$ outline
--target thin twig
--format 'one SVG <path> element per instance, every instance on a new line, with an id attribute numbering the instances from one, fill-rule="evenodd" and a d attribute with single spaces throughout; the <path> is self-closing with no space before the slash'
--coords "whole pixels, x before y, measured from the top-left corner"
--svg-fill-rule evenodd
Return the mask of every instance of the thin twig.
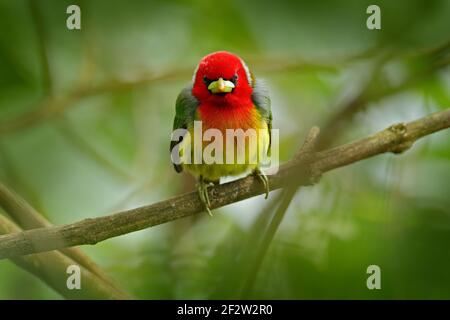
<path id="1" fill-rule="evenodd" d="M 322 126 L 324 129 L 319 140 L 318 145 L 319 150 L 330 146 L 330 142 L 335 140 L 343 132 L 342 128 L 350 121 L 352 120 L 354 115 L 367 108 L 370 104 L 389 97 L 419 84 L 430 75 L 449 66 L 450 64 L 450 58 L 444 55 L 449 50 L 450 42 L 447 42 L 438 47 L 415 56 L 414 59 L 420 63 L 426 60 L 425 66 L 414 71 L 400 84 L 393 86 L 386 86 L 381 77 L 381 71 L 386 62 L 393 58 L 392 54 L 387 54 L 381 57 L 379 61 L 375 64 L 375 68 L 370 79 L 364 87 L 352 99 L 341 106 L 337 106 L 337 110 Z"/>
<path id="2" fill-rule="evenodd" d="M 103 155 L 94 148 L 91 143 L 78 133 L 75 128 L 73 128 L 71 123 L 63 114 L 55 124 L 55 128 L 65 139 L 76 147 L 87 156 L 94 160 L 98 164 L 103 168 L 107 169 L 118 177 L 126 181 L 133 181 L 134 179 L 133 175 L 129 173 L 113 162 L 108 158 Z"/>
<path id="3" fill-rule="evenodd" d="M 19 190 L 23 195 L 33 203 L 37 209 L 42 210 L 42 201 L 35 189 L 29 182 L 28 176 L 19 171 L 13 157 L 11 157 L 5 144 L 2 144 L 0 140 L 0 163 L 3 171 L 5 175 L 5 181 L 14 184 L 15 188 Z"/>
<path id="4" fill-rule="evenodd" d="M 298 186 L 295 180 L 285 187 L 279 197 L 279 205 L 268 226 L 264 233 L 261 241 L 257 247 L 255 257 L 250 263 L 251 264 L 246 281 L 244 281 L 242 288 L 240 291 L 242 296 L 249 296 L 253 290 L 254 284 L 265 256 L 280 225 L 284 217 L 291 202 L 298 190 Z M 298 163 L 299 166 L 303 165 L 307 165 L 313 161 L 316 143 L 320 131 L 318 127 L 313 127 L 308 134 L 302 146 L 294 157 L 294 161 Z M 313 174 L 308 169 L 304 172 L 308 172 L 308 176 L 313 177 L 318 176 L 317 172 Z"/>
<path id="5" fill-rule="evenodd" d="M 47 34 L 45 30 L 44 20 L 42 19 L 42 15 L 40 11 L 39 5 L 37 0 L 29 0 L 28 3 L 30 10 L 33 24 L 34 23 L 37 41 L 38 43 L 38 52 L 41 64 L 42 80 L 45 90 L 48 95 L 51 95 L 53 87 L 50 67 L 48 54 L 47 50 Z"/>

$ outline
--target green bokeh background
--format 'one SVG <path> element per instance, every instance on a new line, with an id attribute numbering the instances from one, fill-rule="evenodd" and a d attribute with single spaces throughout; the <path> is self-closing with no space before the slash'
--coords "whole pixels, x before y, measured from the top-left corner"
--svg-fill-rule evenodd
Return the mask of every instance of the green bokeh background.
<path id="1" fill-rule="evenodd" d="M 420 65 L 413 57 L 450 40 L 450 1 L 444 1 L 190 1 L 132 1 L 90 0 L 82 1 L 48 0 L 36 1 L 40 22 L 34 20 L 29 0 L 0 0 L 0 125 L 4 128 L 18 117 L 31 112 L 39 117 L 49 90 L 59 99 L 80 87 L 93 88 L 106 83 L 112 85 L 98 92 L 76 98 L 60 112 L 12 131 L 0 133 L 0 180 L 16 191 L 55 224 L 59 225 L 152 203 L 195 188 L 190 176 L 176 174 L 171 165 L 168 150 L 176 96 L 188 82 L 201 56 L 216 50 L 229 50 L 247 61 L 255 75 L 266 80 L 272 96 L 274 128 L 280 128 L 280 154 L 283 162 L 293 155 L 311 126 L 321 124 L 333 114 L 369 80 L 378 57 L 387 52 L 394 57 L 381 68 L 382 80 L 374 85 L 393 84 Z M 375 299 L 450 298 L 450 141 L 448 132 L 439 132 L 420 141 L 409 151 L 401 156 L 383 155 L 326 174 L 318 185 L 301 189 L 294 199 L 259 271 L 253 291 L 242 297 L 271 299 L 350 298 Z M 245 282 L 245 252 L 239 251 L 248 240 L 250 227 L 268 202 L 258 197 L 215 210 L 213 219 L 203 214 L 112 239 L 82 249 L 136 298 L 156 299 L 235 298 L 240 283 Z M 450 106 L 450 74 L 447 66 L 431 75 L 422 76 L 419 83 L 386 98 L 373 101 L 342 128 L 334 145 L 373 133 L 399 121 L 409 121 Z M 0 261 L 0 299 L 26 298 L 37 299 L 62 298 L 39 280 L 8 261 Z M 382 30 L 368 30 L 366 9 L 372 3 L 381 7 Z M 74 2 L 81 7 L 81 30 L 68 30 L 66 8 Z M 380 265 L 382 290 L 368 290 L 366 268 L 372 264 Z M 113 86 L 118 81 L 130 81 L 169 72 L 172 77 L 131 86 Z M 47 56 L 51 87 L 47 83 L 40 53 L 43 47 Z M 293 61 L 303 61 L 309 67 L 282 67 Z"/>

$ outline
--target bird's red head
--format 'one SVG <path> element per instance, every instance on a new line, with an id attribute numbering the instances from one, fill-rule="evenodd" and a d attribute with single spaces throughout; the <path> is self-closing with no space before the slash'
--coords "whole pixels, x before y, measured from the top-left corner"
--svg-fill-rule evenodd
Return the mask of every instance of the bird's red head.
<path id="1" fill-rule="evenodd" d="M 195 97 L 202 103 L 210 104 L 216 106 L 237 106 L 249 103 L 251 102 L 252 86 L 252 77 L 245 63 L 237 56 L 225 51 L 221 51 L 212 53 L 204 57 L 200 62 L 194 76 L 194 82 L 192 92 Z"/>

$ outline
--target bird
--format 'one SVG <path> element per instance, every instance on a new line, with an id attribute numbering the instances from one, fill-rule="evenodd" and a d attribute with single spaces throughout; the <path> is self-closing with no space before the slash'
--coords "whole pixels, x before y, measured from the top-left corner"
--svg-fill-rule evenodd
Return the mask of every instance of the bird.
<path id="1" fill-rule="evenodd" d="M 229 176 L 235 176 L 247 173 L 255 175 L 261 182 L 265 189 L 266 200 L 269 193 L 269 184 L 267 176 L 261 170 L 261 155 L 270 155 L 271 149 L 271 138 L 272 121 L 271 102 L 267 87 L 264 81 L 256 79 L 244 61 L 238 55 L 225 51 L 217 51 L 203 57 L 195 70 L 191 84 L 185 87 L 179 94 L 176 100 L 173 130 L 182 129 L 184 134 L 177 138 L 172 137 L 170 148 L 174 169 L 180 174 L 184 169 L 197 178 L 197 190 L 201 201 L 207 213 L 212 216 L 208 191 L 208 187 L 219 184 L 222 177 Z M 237 162 L 235 155 L 231 162 L 213 163 L 194 163 L 185 160 L 187 155 L 192 158 L 195 152 L 194 148 L 190 148 L 190 154 L 182 153 L 187 147 L 196 147 L 192 141 L 195 133 L 194 126 L 195 121 L 201 121 L 201 134 L 210 129 L 216 129 L 225 136 L 228 129 L 245 131 L 253 128 L 258 134 L 257 144 L 245 144 L 245 150 L 239 150 L 243 145 L 238 145 L 236 140 L 229 142 L 235 152 L 245 152 L 245 161 Z M 173 158 L 173 154 L 177 154 L 181 159 L 176 163 Z M 205 146 L 204 140 L 199 146 L 204 152 Z M 173 151 L 178 144 L 180 150 Z M 224 142 L 223 152 L 227 152 Z M 188 134 L 190 139 L 185 139 Z"/>

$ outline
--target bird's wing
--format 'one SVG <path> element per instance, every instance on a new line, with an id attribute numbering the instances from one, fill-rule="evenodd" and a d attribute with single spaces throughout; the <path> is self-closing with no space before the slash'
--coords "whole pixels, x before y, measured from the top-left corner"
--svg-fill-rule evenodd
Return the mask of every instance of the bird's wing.
<path id="1" fill-rule="evenodd" d="M 180 129 L 187 129 L 194 122 L 195 116 L 196 111 L 198 106 L 198 101 L 192 94 L 192 86 L 188 86 L 181 91 L 177 98 L 176 103 L 176 112 L 173 125 L 173 130 Z M 183 137 L 180 137 L 178 141 L 171 140 L 170 147 L 170 152 L 172 153 L 173 148 L 182 141 Z M 178 164 L 174 164 L 174 167 L 177 172 L 182 172 L 182 166 Z"/>
<path id="2" fill-rule="evenodd" d="M 254 104 L 261 116 L 263 120 L 267 123 L 269 134 L 269 140 L 268 153 L 270 156 L 271 150 L 271 144 L 272 136 L 271 138 L 272 121 L 271 102 L 268 90 L 264 82 L 260 80 L 255 80 L 253 77 L 253 88 L 252 99 Z"/>

